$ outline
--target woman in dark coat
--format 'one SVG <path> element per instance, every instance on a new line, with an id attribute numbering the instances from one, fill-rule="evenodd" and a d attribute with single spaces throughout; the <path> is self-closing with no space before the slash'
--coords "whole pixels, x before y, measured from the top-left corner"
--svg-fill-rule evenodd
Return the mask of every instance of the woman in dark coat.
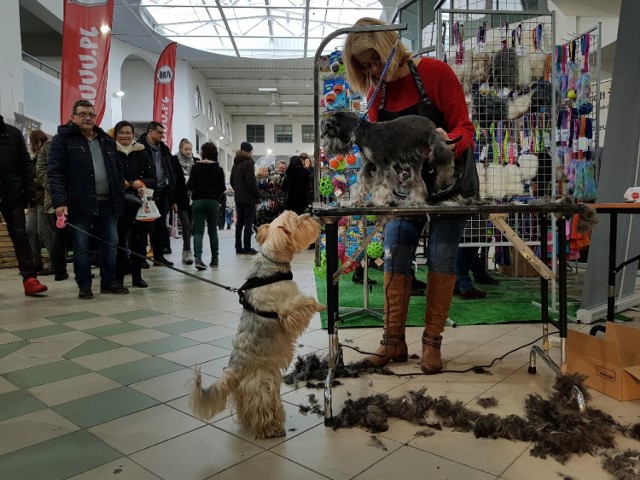
<path id="1" fill-rule="evenodd" d="M 309 206 L 308 199 L 308 193 L 309 173 L 304 167 L 300 156 L 292 156 L 289 161 L 289 165 L 286 171 L 287 185 L 287 198 L 285 204 L 285 209 L 295 211 L 298 215 L 305 213 Z"/>
<path id="2" fill-rule="evenodd" d="M 126 252 L 119 248 L 117 253 L 116 272 L 116 280 L 120 285 L 124 285 L 124 275 L 130 271 L 132 276 L 132 285 L 141 288 L 145 288 L 149 285 L 141 278 L 141 270 L 146 254 L 147 238 L 150 233 L 151 223 L 136 221 L 135 216 L 137 212 L 135 205 L 129 205 L 125 207 L 125 213 L 118 218 L 118 245 L 129 250 L 137 255 L 128 256 Z M 154 162 L 146 151 L 143 145 L 134 141 L 134 126 L 125 120 L 116 124 L 114 131 L 118 156 L 122 164 L 127 194 L 141 195 L 144 186 L 155 190 L 157 181 Z"/>

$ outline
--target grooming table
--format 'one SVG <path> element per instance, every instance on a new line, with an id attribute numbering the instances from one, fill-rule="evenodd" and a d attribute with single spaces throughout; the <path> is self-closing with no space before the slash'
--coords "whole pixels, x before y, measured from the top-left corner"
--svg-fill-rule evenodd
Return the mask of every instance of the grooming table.
<path id="1" fill-rule="evenodd" d="M 348 263 L 338 269 L 338 222 L 343 216 L 360 215 L 377 215 L 377 221 L 373 231 L 365 238 L 357 251 L 350 258 L 351 262 L 364 250 L 371 239 L 391 218 L 398 217 L 470 216 L 476 214 L 487 216 L 491 214 L 537 214 L 539 218 L 541 252 L 547 252 L 547 232 L 549 216 L 556 215 L 559 244 L 558 252 L 559 264 L 557 279 L 559 288 L 558 321 L 549 318 L 549 279 L 542 275 L 540 280 L 541 296 L 541 318 L 543 326 L 542 348 L 537 346 L 531 347 L 529 373 L 536 373 L 536 353 L 557 374 L 564 370 L 566 359 L 567 317 L 566 232 L 565 228 L 566 218 L 589 207 L 584 205 L 558 203 L 554 202 L 537 202 L 533 204 L 508 204 L 457 206 L 442 206 L 438 205 L 412 208 L 357 207 L 338 207 L 324 206 L 318 203 L 314 204 L 313 214 L 321 219 L 325 225 L 326 243 L 326 266 L 328 330 L 329 339 L 328 372 L 325 382 L 324 400 L 325 412 L 325 426 L 333 426 L 332 399 L 332 387 L 336 366 L 343 361 L 341 348 L 338 335 L 338 324 L 340 319 L 338 282 Z M 561 340 L 561 361 L 559 366 L 549 357 L 548 323 L 558 328 Z M 584 395 L 580 392 L 575 392 L 581 409 L 585 408 Z"/>
<path id="2" fill-rule="evenodd" d="M 607 308 L 606 321 L 610 322 L 614 321 L 615 309 L 615 299 L 616 275 L 627 265 L 639 262 L 640 254 L 630 258 L 616 266 L 617 220 L 618 214 L 640 214 L 640 203 L 600 203 L 590 205 L 590 207 L 595 209 L 598 214 L 610 214 L 609 236 L 608 275 Z M 597 325 L 590 330 L 591 335 L 595 335 L 599 331 L 606 331 L 606 326 Z"/>

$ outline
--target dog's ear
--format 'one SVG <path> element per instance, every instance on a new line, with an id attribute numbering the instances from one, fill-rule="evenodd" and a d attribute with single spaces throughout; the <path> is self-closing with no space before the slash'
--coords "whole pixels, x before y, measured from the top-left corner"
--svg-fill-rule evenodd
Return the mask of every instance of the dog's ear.
<path id="1" fill-rule="evenodd" d="M 291 231 L 284 226 L 282 225 L 281 225 L 276 228 L 281 229 L 282 229 L 284 233 L 288 236 L 289 236 L 291 235 Z"/>
<path id="2" fill-rule="evenodd" d="M 267 238 L 270 226 L 269 224 L 262 224 L 258 229 L 256 236 L 256 240 L 259 245 L 262 245 L 266 239 Z"/>

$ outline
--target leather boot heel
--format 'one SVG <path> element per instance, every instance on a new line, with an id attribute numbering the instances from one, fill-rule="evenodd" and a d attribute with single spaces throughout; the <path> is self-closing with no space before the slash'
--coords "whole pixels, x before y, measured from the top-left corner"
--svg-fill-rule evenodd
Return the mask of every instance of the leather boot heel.
<path id="1" fill-rule="evenodd" d="M 374 354 L 369 356 L 362 360 L 361 365 L 367 368 L 379 368 L 384 366 L 391 361 L 398 363 L 406 362 L 408 358 L 408 353 L 404 335 L 383 335 L 380 345 Z"/>
<path id="2" fill-rule="evenodd" d="M 442 336 L 431 337 L 423 335 L 422 340 L 423 346 L 420 367 L 423 372 L 429 374 L 437 373 L 443 370 L 443 365 L 441 359 L 441 348 Z"/>

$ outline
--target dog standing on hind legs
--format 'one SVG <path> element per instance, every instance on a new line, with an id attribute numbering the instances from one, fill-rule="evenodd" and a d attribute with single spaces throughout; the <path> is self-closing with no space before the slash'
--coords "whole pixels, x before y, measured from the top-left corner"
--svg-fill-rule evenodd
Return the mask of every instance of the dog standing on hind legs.
<path id="1" fill-rule="evenodd" d="M 314 218 L 306 214 L 299 216 L 291 211 L 285 211 L 270 224 L 263 225 L 258 229 L 257 241 L 261 246 L 261 253 L 257 256 L 246 282 L 239 290 L 240 299 L 243 309 L 229 362 L 220 379 L 208 388 L 203 387 L 200 371 L 196 370 L 195 385 L 189 399 L 190 407 L 197 417 L 207 421 L 225 408 L 228 402 L 235 407 L 239 423 L 250 428 L 257 438 L 269 438 L 285 436 L 285 414 L 280 397 L 282 375 L 292 361 L 295 347 L 294 343 L 308 326 L 314 314 L 326 308 L 310 296 L 303 295 L 292 278 L 290 262 L 295 254 L 304 250 L 318 238 L 321 226 Z"/>

